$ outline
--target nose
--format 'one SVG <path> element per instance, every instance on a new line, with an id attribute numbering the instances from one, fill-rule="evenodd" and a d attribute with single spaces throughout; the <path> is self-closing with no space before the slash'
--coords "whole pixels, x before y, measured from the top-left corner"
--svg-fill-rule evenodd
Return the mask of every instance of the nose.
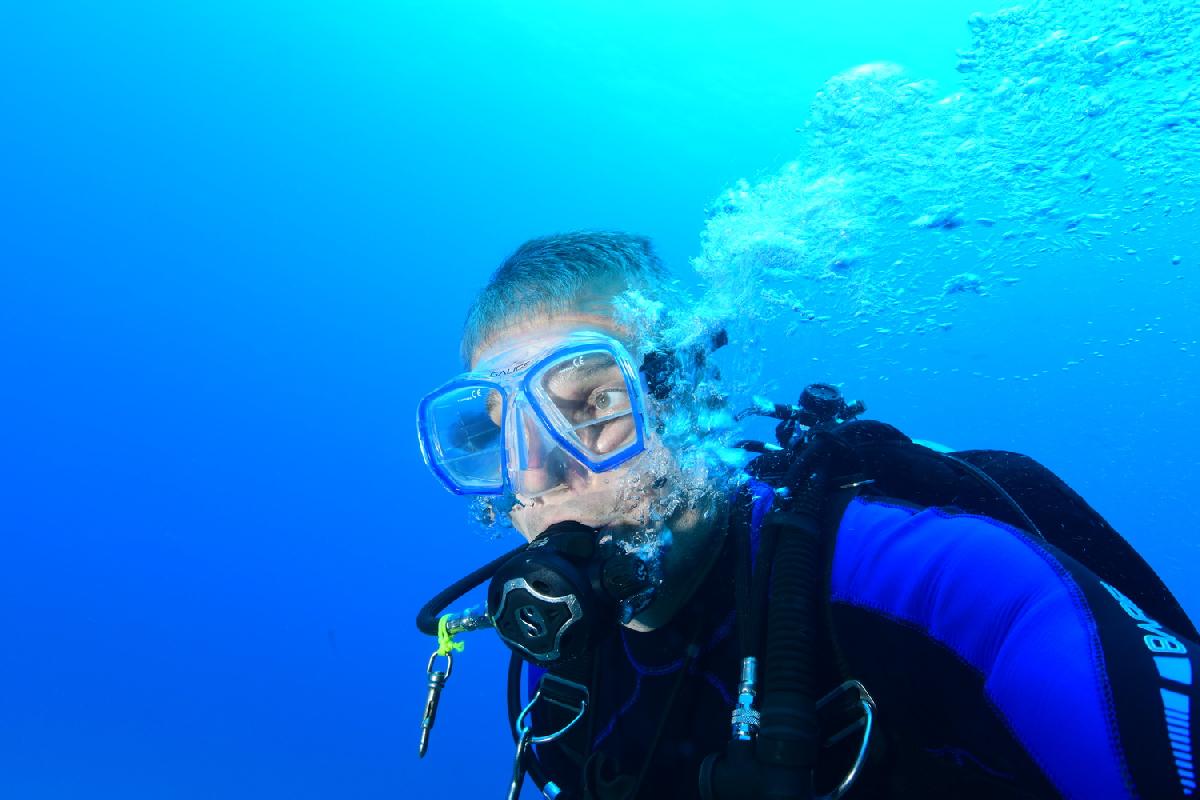
<path id="1" fill-rule="evenodd" d="M 582 466 L 561 449 L 545 430 L 534 414 L 522 410 L 514 414 L 513 423 L 515 434 L 510 440 L 513 490 L 521 499 L 531 499 L 562 486 L 575 486 L 586 480 Z"/>
<path id="2" fill-rule="evenodd" d="M 518 414 L 516 420 L 517 434 L 515 438 L 516 454 L 514 462 L 516 469 L 514 489 L 518 495 L 533 498 L 550 490 L 563 483 L 562 452 L 547 441 L 548 437 L 542 430 L 540 424 L 533 414 L 523 412 Z"/>

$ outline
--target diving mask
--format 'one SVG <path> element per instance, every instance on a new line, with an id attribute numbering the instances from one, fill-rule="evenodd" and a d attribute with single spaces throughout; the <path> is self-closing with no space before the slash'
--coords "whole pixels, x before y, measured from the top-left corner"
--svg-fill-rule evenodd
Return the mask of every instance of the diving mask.
<path id="1" fill-rule="evenodd" d="M 630 355 L 619 341 L 602 333 L 583 330 L 558 339 L 551 345 L 535 343 L 515 347 L 494 355 L 422 398 L 416 416 L 422 454 L 428 466 L 448 489 L 457 494 L 495 495 L 510 491 L 523 501 L 538 497 L 586 476 L 614 469 L 643 451 L 646 447 L 645 394 L 642 381 Z"/>

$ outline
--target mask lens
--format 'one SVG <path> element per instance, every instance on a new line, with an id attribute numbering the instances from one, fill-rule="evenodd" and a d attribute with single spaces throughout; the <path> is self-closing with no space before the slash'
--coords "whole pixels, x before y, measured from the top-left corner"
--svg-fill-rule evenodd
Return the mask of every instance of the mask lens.
<path id="1" fill-rule="evenodd" d="M 635 390 L 613 352 L 602 349 L 592 351 L 577 351 L 544 367 L 533 379 L 535 394 L 544 412 L 558 431 L 589 461 L 602 463 L 623 453 L 640 444 L 634 409 Z"/>
<path id="2" fill-rule="evenodd" d="M 515 404 L 514 412 L 509 418 L 509 465 L 513 489 L 523 501 L 535 498 L 569 483 L 571 474 L 575 472 L 586 472 L 587 468 L 581 465 L 559 446 L 550 435 L 534 413 L 519 400 Z"/>
<path id="3" fill-rule="evenodd" d="M 434 468 L 439 469 L 462 493 L 498 492 L 503 486 L 501 421 L 503 413 L 503 396 L 498 388 L 484 384 L 462 386 L 447 390 L 428 400 L 423 411 L 423 422 L 427 440 L 426 457 Z"/>

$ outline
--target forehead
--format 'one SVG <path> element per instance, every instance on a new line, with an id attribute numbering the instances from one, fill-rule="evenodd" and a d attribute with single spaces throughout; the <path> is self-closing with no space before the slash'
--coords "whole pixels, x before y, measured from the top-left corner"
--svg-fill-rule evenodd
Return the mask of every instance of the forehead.
<path id="1" fill-rule="evenodd" d="M 605 334 L 624 342 L 628 340 L 628 332 L 608 318 L 600 315 L 580 313 L 576 314 L 536 317 L 528 321 L 504 328 L 488 338 L 473 355 L 471 365 L 472 370 L 502 368 L 527 359 L 542 351 L 555 346 L 574 334 L 584 332 L 597 332 Z"/>

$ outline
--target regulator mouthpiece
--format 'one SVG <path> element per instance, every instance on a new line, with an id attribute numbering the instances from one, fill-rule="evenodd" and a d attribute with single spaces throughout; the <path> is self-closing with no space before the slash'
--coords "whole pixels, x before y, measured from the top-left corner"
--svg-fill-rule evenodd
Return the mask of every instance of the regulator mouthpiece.
<path id="1" fill-rule="evenodd" d="M 599 531 L 571 520 L 553 525 L 497 570 L 488 589 L 488 611 L 496 630 L 506 644 L 524 658 L 543 667 L 575 660 L 589 651 L 599 633 L 610 626 L 627 621 L 647 605 L 653 588 L 649 566 L 635 554 L 623 552 L 610 538 L 601 544 Z"/>

